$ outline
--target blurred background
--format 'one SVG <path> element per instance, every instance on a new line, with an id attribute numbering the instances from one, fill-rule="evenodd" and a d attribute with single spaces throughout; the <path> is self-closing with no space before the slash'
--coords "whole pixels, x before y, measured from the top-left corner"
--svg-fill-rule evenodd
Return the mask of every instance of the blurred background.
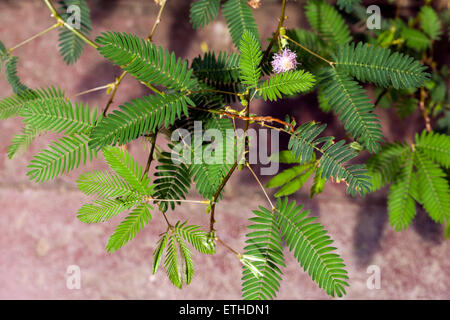
<path id="1" fill-rule="evenodd" d="M 12 138 L 21 128 L 20 119 L 8 119 L 0 123 L 0 299 L 240 299 L 241 265 L 234 255 L 219 245 L 215 256 L 195 255 L 196 271 L 192 283 L 180 290 L 171 284 L 162 269 L 155 275 L 151 274 L 152 256 L 159 234 L 165 231 L 166 225 L 161 215 L 154 214 L 153 220 L 135 239 L 116 253 L 107 254 L 104 247 L 121 217 L 117 217 L 106 223 L 94 225 L 83 224 L 76 217 L 77 210 L 90 199 L 77 190 L 75 181 L 81 172 L 108 168 L 101 156 L 94 162 L 52 182 L 37 184 L 29 181 L 26 175 L 28 162 L 55 137 L 49 136 L 39 138 L 23 156 L 13 160 L 7 159 L 7 148 Z M 322 194 L 309 200 L 309 183 L 292 197 L 316 215 L 329 231 L 349 270 L 350 286 L 344 299 L 450 299 L 450 243 L 444 239 L 442 226 L 434 223 L 420 208 L 412 226 L 403 232 L 395 232 L 389 224 L 386 206 L 386 189 L 370 194 L 364 198 L 345 196 L 345 185 L 327 183 Z M 19 58 L 18 72 L 22 81 L 31 89 L 55 84 L 65 89 L 68 96 L 112 82 L 122 72 L 90 47 L 86 48 L 80 60 L 73 66 L 66 66 L 58 52 L 58 31 L 53 31 L 14 51 Z M 223 16 L 200 31 L 193 30 L 189 22 L 189 0 L 169 0 L 161 22 L 153 38 L 154 42 L 190 60 L 202 53 L 202 44 L 212 50 L 234 50 Z M 247 170 L 234 174 L 216 211 L 218 236 L 240 252 L 244 246 L 246 227 L 252 210 L 265 203 L 266 199 Z M 148 35 L 159 8 L 153 0 L 89 0 L 93 25 L 91 40 L 105 30 L 129 32 L 143 37 Z M 0 39 L 8 48 L 55 23 L 42 0 L 2 0 L 0 4 Z M 316 96 L 311 94 L 277 103 L 255 102 L 253 111 L 262 115 L 271 115 L 282 118 L 288 113 L 294 116 L 298 123 L 313 119 L 328 122 L 327 133 L 342 139 L 345 135 L 343 128 L 334 116 L 322 113 L 317 106 Z M 291 256 L 286 253 L 287 264 L 278 299 L 328 299 Z M 262 0 L 262 6 L 254 11 L 262 39 L 268 39 L 277 26 L 280 1 Z M 169 213 L 172 220 L 185 219 L 208 228 L 209 218 L 202 205 L 188 203 Z M 113 107 L 117 107 L 128 100 L 149 94 L 149 90 L 131 77 L 126 77 L 118 90 Z M 387 140 L 402 139 L 404 134 L 390 110 L 377 109 Z M 287 8 L 287 27 L 308 27 L 303 12 L 303 1 L 290 1 Z M 81 289 L 71 291 L 66 287 L 67 267 L 77 264 L 81 271 Z M 78 101 L 103 108 L 109 98 L 103 90 L 77 97 Z M 129 151 L 144 166 L 148 155 L 148 146 L 139 140 L 130 144 Z M 370 290 L 365 283 L 371 275 L 366 270 L 373 264 L 381 269 L 381 288 Z M 423 129 L 423 121 L 418 110 L 408 121 L 407 133 Z M 364 1 L 364 5 L 379 4 L 382 15 L 393 16 L 396 7 L 384 1 Z M 423 1 L 404 0 L 402 10 L 404 16 L 419 8 Z M 0 76 L 0 98 L 11 95 L 10 85 Z M 437 61 L 448 58 L 448 41 L 437 54 Z M 270 177 L 262 177 L 264 183 Z M 190 198 L 198 197 L 193 192 Z"/>

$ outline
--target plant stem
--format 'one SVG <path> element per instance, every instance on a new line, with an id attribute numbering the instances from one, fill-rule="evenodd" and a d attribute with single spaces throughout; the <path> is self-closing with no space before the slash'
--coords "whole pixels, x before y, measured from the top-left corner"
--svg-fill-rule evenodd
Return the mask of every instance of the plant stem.
<path id="1" fill-rule="evenodd" d="M 233 253 L 239 257 L 240 255 L 241 257 L 241 254 L 235 250 L 230 246 L 226 243 L 216 236 L 214 239 L 215 240 L 220 244 L 222 245 Z"/>
<path id="2" fill-rule="evenodd" d="M 273 204 L 270 198 L 265 190 L 265 189 L 261 182 L 254 171 L 253 170 L 248 162 L 246 162 L 246 165 L 251 172 L 255 179 L 258 183 L 267 199 L 270 204 L 272 210 L 273 212 L 276 208 Z"/>
<path id="3" fill-rule="evenodd" d="M 425 123 L 425 125 L 427 132 L 431 132 L 432 130 L 431 126 L 431 122 L 427 111 L 425 105 L 425 100 L 427 95 L 425 90 L 424 87 L 421 87 L 420 90 L 420 97 L 419 108 L 421 109 L 422 113 Z"/>
<path id="4" fill-rule="evenodd" d="M 282 37 L 289 41 L 290 41 L 301 48 L 317 58 L 322 60 L 329 64 L 332 68 L 334 66 L 335 62 L 330 61 L 326 59 L 318 54 L 314 52 L 297 42 L 289 37 L 285 35 L 282 36 Z"/>
<path id="5" fill-rule="evenodd" d="M 8 50 L 9 53 L 11 53 L 18 48 L 39 37 L 54 29 L 59 27 L 61 24 L 58 22 L 39 33 L 27 39 L 15 46 L 9 49 Z"/>
<path id="6" fill-rule="evenodd" d="M 109 108 L 113 102 L 117 89 L 123 79 L 127 73 L 125 70 L 120 76 L 121 77 L 116 78 L 116 81 L 114 82 L 113 89 L 111 93 L 111 95 L 103 112 L 103 116 L 105 117 L 107 112 Z"/>
<path id="7" fill-rule="evenodd" d="M 50 0 L 44 0 L 44 2 L 50 10 L 51 12 L 52 17 L 53 17 L 57 20 L 59 24 L 65 27 L 71 31 L 86 43 L 93 47 L 93 48 L 98 49 L 99 46 L 94 42 L 88 38 L 83 34 L 64 21 L 58 13 L 56 9 L 53 5 Z"/>
<path id="8" fill-rule="evenodd" d="M 157 17 L 149 35 L 147 38 L 148 41 L 151 42 L 155 31 L 161 20 L 162 13 L 164 9 L 167 2 L 167 0 L 163 0 L 163 1 L 159 10 Z"/>
<path id="9" fill-rule="evenodd" d="M 210 226 L 210 232 L 214 232 L 215 214 L 215 209 L 217 200 L 221 192 L 232 175 L 236 169 L 238 165 L 238 161 L 237 159 L 228 173 L 223 179 L 221 184 L 215 194 L 212 201 L 210 202 L 212 203 L 211 207 Z M 248 140 L 248 136 L 246 135 L 250 122 L 250 120 L 245 120 L 244 130 L 245 140 L 245 149 L 247 148 Z M 248 102 L 248 104 L 246 108 L 246 117 L 248 118 L 250 114 L 250 102 Z"/>
<path id="10" fill-rule="evenodd" d="M 286 18 L 285 14 L 286 4 L 286 0 L 283 0 L 282 3 L 281 7 L 281 11 L 279 21 L 276 32 L 275 33 L 271 40 L 271 41 L 265 51 L 261 60 L 260 67 L 268 57 L 273 46 L 279 37 L 280 33 L 280 29 L 282 28 L 284 21 Z"/>
<path id="11" fill-rule="evenodd" d="M 86 94 L 93 92 L 102 90 L 110 88 L 114 85 L 112 84 L 108 84 L 106 85 L 94 88 L 80 92 L 72 96 L 71 98 L 73 98 Z"/>
<path id="12" fill-rule="evenodd" d="M 154 157 L 154 153 L 156 145 L 156 141 L 158 132 L 158 130 L 156 130 L 153 139 L 152 146 L 150 151 L 149 156 L 146 167 L 144 173 L 143 177 L 146 177 L 144 176 L 148 175 L 151 164 L 152 161 Z"/>

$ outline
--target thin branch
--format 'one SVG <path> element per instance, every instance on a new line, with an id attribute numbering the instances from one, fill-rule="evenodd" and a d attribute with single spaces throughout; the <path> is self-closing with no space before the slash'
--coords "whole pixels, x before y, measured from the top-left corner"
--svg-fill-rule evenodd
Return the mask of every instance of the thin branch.
<path id="1" fill-rule="evenodd" d="M 420 89 L 420 98 L 419 107 L 422 112 L 423 117 L 425 122 L 425 125 L 427 132 L 431 132 L 432 131 L 430 118 L 426 109 L 425 102 L 425 100 L 427 96 L 427 94 L 423 86 Z"/>
<path id="2" fill-rule="evenodd" d="M 53 25 L 47 28 L 41 32 L 27 39 L 13 47 L 9 49 L 8 50 L 9 53 L 11 53 L 18 48 L 39 37 L 54 29 L 62 25 L 60 24 L 62 23 L 58 22 Z"/>
<path id="3" fill-rule="evenodd" d="M 59 14 L 58 13 L 56 9 L 53 5 L 50 0 L 44 0 L 45 3 L 50 10 L 52 14 L 51 14 L 57 21 L 60 24 L 71 31 L 86 43 L 93 47 L 93 48 L 98 49 L 99 47 L 96 43 L 91 40 L 72 26 L 63 20 Z"/>
<path id="4" fill-rule="evenodd" d="M 271 41 L 265 51 L 261 60 L 260 65 L 261 66 L 268 57 L 273 46 L 279 37 L 280 33 L 280 30 L 283 26 L 283 24 L 286 18 L 285 14 L 286 4 L 286 0 L 283 0 L 282 2 L 280 16 L 279 21 L 276 32 L 275 33 L 271 40 Z"/>
<path id="5" fill-rule="evenodd" d="M 93 92 L 102 90 L 110 88 L 113 88 L 114 83 L 112 83 L 102 86 L 86 90 L 78 93 L 72 96 L 71 98 L 74 98 L 83 95 Z"/>
<path id="6" fill-rule="evenodd" d="M 234 254 L 239 257 L 241 256 L 241 254 L 226 243 L 216 236 L 214 239 L 215 240 L 220 244 L 222 245 L 229 250 Z"/>
<path id="7" fill-rule="evenodd" d="M 261 182 L 254 171 L 253 170 L 248 162 L 246 162 L 246 165 L 251 172 L 255 179 L 258 183 L 267 199 L 272 209 L 272 211 L 276 209 L 276 207 L 275 207 L 270 199 L 270 198 Z"/>
<path id="8" fill-rule="evenodd" d="M 106 114 L 108 110 L 113 102 L 117 89 L 123 79 L 127 73 L 125 70 L 120 76 L 121 77 L 116 78 L 116 80 L 114 83 L 112 92 L 110 97 L 103 112 L 103 116 L 106 116 Z"/>
<path id="9" fill-rule="evenodd" d="M 152 146 L 150 151 L 149 156 L 145 170 L 143 176 L 144 177 L 148 175 L 152 161 L 153 161 L 155 148 L 156 146 L 156 142 L 158 131 L 156 130 L 153 137 Z"/>
<path id="10" fill-rule="evenodd" d="M 162 13 L 168 0 L 163 0 L 163 1 L 160 8 L 156 19 L 149 35 L 147 38 L 148 41 L 151 42 L 155 31 L 161 20 Z"/>
<path id="11" fill-rule="evenodd" d="M 322 60 L 329 64 L 332 68 L 334 66 L 335 62 L 327 60 L 327 59 L 312 51 L 294 40 L 289 37 L 285 35 L 282 36 L 282 37 L 298 46 L 309 53 L 317 58 Z"/>

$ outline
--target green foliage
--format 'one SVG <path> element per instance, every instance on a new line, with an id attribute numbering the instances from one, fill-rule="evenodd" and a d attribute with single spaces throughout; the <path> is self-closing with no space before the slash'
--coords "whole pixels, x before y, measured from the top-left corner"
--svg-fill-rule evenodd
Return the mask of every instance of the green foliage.
<path id="1" fill-rule="evenodd" d="M 204 81 L 207 80 L 215 82 L 228 83 L 238 82 L 240 72 L 240 62 L 239 64 L 240 56 L 234 53 L 219 52 L 216 58 L 216 52 L 206 52 L 203 57 L 199 56 L 193 60 L 191 67 L 195 76 L 200 80 Z"/>
<path id="2" fill-rule="evenodd" d="M 251 31 L 245 31 L 242 36 L 240 47 L 240 75 L 242 83 L 246 84 L 249 88 L 254 88 L 257 86 L 259 78 L 261 77 L 261 71 L 260 64 L 262 57 L 262 53 L 260 45 L 258 40 L 255 36 Z"/>
<path id="3" fill-rule="evenodd" d="M 60 15 L 63 20 L 73 27 L 76 20 L 75 14 L 77 14 L 79 9 L 80 18 L 79 16 L 80 29 L 76 29 L 88 38 L 91 31 L 91 27 L 90 10 L 85 0 L 65 0 L 59 1 L 60 5 Z M 81 56 L 85 46 L 85 42 L 68 28 L 60 28 L 59 35 L 59 49 L 62 56 L 67 65 L 74 64 Z M 73 8 L 77 8 L 74 12 Z"/>
<path id="4" fill-rule="evenodd" d="M 286 169 L 274 177 L 266 184 L 266 188 L 272 188 L 281 187 L 281 189 L 275 193 L 275 197 L 287 196 L 294 193 L 300 189 L 314 172 L 318 173 L 317 162 L 315 158 L 315 154 L 314 153 L 311 161 Z M 282 163 L 293 164 L 298 164 L 300 159 L 296 159 L 291 151 L 282 151 L 282 152 L 271 155 L 271 160 Z M 311 194 L 316 193 L 321 193 L 317 188 L 315 192 L 311 188 Z"/>
<path id="5" fill-rule="evenodd" d="M 389 191 L 388 206 L 390 221 L 393 227 L 398 231 L 405 229 L 410 225 L 415 213 L 415 201 L 419 202 L 435 222 L 443 223 L 449 218 L 450 208 L 450 189 L 445 173 L 440 166 L 448 168 L 450 161 L 450 140 L 449 136 L 436 133 L 423 131 L 420 135 L 416 133 L 415 142 L 411 147 L 403 143 L 388 144 L 377 154 L 371 157 L 367 163 L 375 190 L 387 184 L 392 183 Z"/>
<path id="6" fill-rule="evenodd" d="M 419 51 L 426 50 L 431 44 L 430 40 L 428 38 L 425 34 L 418 30 L 412 28 L 408 28 L 406 27 L 402 29 L 401 36 L 406 42 L 406 45 L 411 48 Z"/>
<path id="7" fill-rule="evenodd" d="M 118 225 L 113 234 L 110 238 L 106 246 L 106 250 L 109 252 L 113 252 L 123 247 L 126 243 L 135 238 L 137 234 L 145 227 L 152 218 L 150 212 L 153 208 L 149 205 L 145 203 L 141 203 Z"/>
<path id="8" fill-rule="evenodd" d="M 340 68 L 363 82 L 372 82 L 378 86 L 387 87 L 392 86 L 397 89 L 402 88 L 415 88 L 421 86 L 424 81 L 428 79 L 429 75 L 423 71 L 427 68 L 411 57 L 397 52 L 392 53 L 389 49 L 371 46 L 361 43 L 355 44 L 340 46 L 335 57 L 336 67 Z"/>
<path id="9" fill-rule="evenodd" d="M 442 33 L 442 24 L 437 14 L 432 7 L 428 6 L 423 6 L 421 9 L 418 17 L 419 17 L 420 26 L 425 33 L 433 40 L 439 40 Z"/>
<path id="10" fill-rule="evenodd" d="M 81 207 L 78 212 L 78 218 L 81 222 L 88 223 L 96 223 L 103 222 L 107 221 L 113 217 L 135 205 L 138 201 L 132 198 L 131 200 L 104 199 L 95 200 L 93 204 L 86 204 Z"/>
<path id="11" fill-rule="evenodd" d="M 107 172 L 95 171 L 93 172 L 87 172 L 81 175 L 77 181 L 79 189 L 84 193 L 88 195 L 97 195 L 98 197 L 107 198 L 125 197 L 131 195 L 134 191 L 130 184 L 129 184 L 122 179 L 116 174 L 111 173 Z"/>
<path id="12" fill-rule="evenodd" d="M 155 184 L 155 199 L 176 200 L 184 200 L 189 191 L 191 184 L 191 177 L 190 166 L 184 163 L 177 161 L 173 161 L 171 157 L 171 153 L 165 152 L 157 159 L 159 163 L 156 167 L 154 184 Z M 180 204 L 179 201 L 164 201 L 159 203 L 159 207 L 163 212 L 167 211 L 169 207 L 173 210 L 175 208 L 175 204 Z"/>
<path id="13" fill-rule="evenodd" d="M 337 4 L 341 10 L 345 10 L 348 13 L 352 11 L 353 7 L 361 2 L 361 0 L 337 0 Z"/>
<path id="14" fill-rule="evenodd" d="M 334 137 L 327 137 L 317 138 L 320 133 L 325 129 L 326 125 L 320 125 L 312 122 L 308 122 L 298 127 L 290 139 L 288 147 L 295 155 L 299 159 L 301 164 L 310 161 L 315 150 L 322 154 L 319 160 L 319 165 L 322 169 L 322 173 L 321 177 L 327 179 L 331 177 L 335 178 L 337 182 L 345 181 L 347 188 L 347 193 L 354 195 L 358 193 L 362 196 L 370 190 L 371 185 L 367 171 L 364 165 L 351 165 L 345 166 L 344 163 L 354 158 L 357 154 L 342 140 L 338 142 L 334 142 Z"/>
<path id="15" fill-rule="evenodd" d="M 334 242 L 320 223 L 314 221 L 318 218 L 309 216 L 309 211 L 303 211 L 303 205 L 297 206 L 295 201 L 289 203 L 287 198 L 282 199 L 277 199 L 277 222 L 280 227 L 282 235 L 289 249 L 303 268 L 319 286 L 323 289 L 331 296 L 335 296 L 342 297 L 345 293 L 345 286 L 348 286 L 347 279 L 347 271 L 344 269 L 345 265 L 339 255 L 333 252 L 337 249 L 330 245 Z"/>
<path id="16" fill-rule="evenodd" d="M 165 249 L 165 256 L 164 267 L 171 282 L 181 290 L 183 283 L 190 284 L 194 273 L 194 267 L 191 250 L 187 246 L 186 241 L 190 243 L 195 249 L 204 254 L 211 254 L 215 253 L 215 246 L 209 242 L 206 232 L 202 231 L 199 226 L 193 225 L 187 225 L 187 221 L 183 223 L 177 222 L 175 226 L 170 227 L 164 234 L 159 241 L 154 253 L 153 264 L 153 274 L 156 273 L 162 261 L 162 259 Z"/>
<path id="17" fill-rule="evenodd" d="M 51 144 L 45 149 L 44 149 L 31 160 L 28 168 L 30 169 L 27 174 L 31 180 L 35 180 L 37 182 L 43 182 L 55 178 L 63 173 L 72 171 L 73 169 L 78 168 L 81 164 L 85 165 L 88 159 L 91 161 L 97 156 L 97 152 L 88 147 L 88 136 L 81 134 L 72 134 L 61 138 Z"/>
<path id="18" fill-rule="evenodd" d="M 410 152 L 406 161 L 397 176 L 396 182 L 389 189 L 388 205 L 389 219 L 391 224 L 397 232 L 407 228 L 411 223 L 416 213 L 416 208 L 413 195 L 417 196 L 415 192 L 417 192 L 417 180 L 413 170 L 413 157 Z"/>
<path id="19" fill-rule="evenodd" d="M 40 135 L 41 131 L 39 129 L 24 127 L 21 132 L 21 134 L 15 135 L 11 141 L 11 143 L 8 149 L 8 158 L 13 159 L 25 151 L 29 147 L 36 137 Z"/>
<path id="20" fill-rule="evenodd" d="M 32 90 L 27 91 L 7 97 L 0 101 L 0 119 L 6 119 L 10 117 L 19 115 L 19 111 L 22 109 L 27 109 L 28 106 L 39 105 L 59 105 L 63 104 L 65 100 L 65 96 L 64 91 L 58 88 L 52 87 L 42 89 Z"/>
<path id="21" fill-rule="evenodd" d="M 350 42 L 352 38 L 349 29 L 341 15 L 328 3 L 322 0 L 309 0 L 305 8 L 305 13 L 309 23 L 314 30 L 317 31 L 322 39 L 327 42 L 331 42 L 333 46 Z"/>
<path id="22" fill-rule="evenodd" d="M 280 267 L 285 267 L 283 251 L 283 242 L 281 238 L 281 232 L 279 224 L 275 214 L 269 210 L 263 207 L 259 207 L 259 210 L 253 210 L 254 216 L 249 219 L 252 224 L 247 227 L 251 231 L 246 235 L 246 239 L 245 255 L 257 257 L 263 261 L 254 261 L 253 266 L 259 271 L 259 276 L 255 276 L 254 272 L 249 267 L 243 266 L 242 289 L 242 295 L 245 300 L 259 300 L 274 299 L 279 289 L 282 273 Z"/>
<path id="23" fill-rule="evenodd" d="M 297 71 L 288 71 L 284 73 L 280 73 L 275 75 L 269 79 L 265 81 L 259 86 L 258 90 L 262 95 L 263 99 L 266 100 L 275 101 L 282 98 L 282 94 L 292 95 L 297 93 L 304 92 L 310 90 L 314 86 L 315 82 L 315 77 L 310 73 L 303 70 Z"/>
<path id="24" fill-rule="evenodd" d="M 228 26 L 232 40 L 236 47 L 239 48 L 240 46 L 242 37 L 245 31 L 250 31 L 256 38 L 259 42 L 259 34 L 257 26 L 251 9 L 246 2 L 246 0 L 227 0 L 222 7 L 222 12 L 224 16 Z"/>
<path id="25" fill-rule="evenodd" d="M 216 18 L 219 12 L 220 0 L 199 0 L 191 3 L 190 14 L 190 21 L 194 28 L 197 29 L 203 28 Z"/>
<path id="26" fill-rule="evenodd" d="M 26 104 L 26 108 L 21 108 L 20 115 L 24 118 L 24 122 L 29 126 L 35 128 L 45 131 L 52 131 L 57 133 L 64 132 L 67 134 L 82 133 L 89 133 L 95 126 L 96 122 L 101 119 L 101 115 L 96 107 L 91 111 L 87 104 L 76 103 L 72 104 L 70 101 L 61 99 L 60 97 L 52 97 L 49 99 L 36 99 Z"/>
<path id="27" fill-rule="evenodd" d="M 120 148 L 108 146 L 103 151 L 103 155 L 105 159 L 109 166 L 135 190 L 141 194 L 146 195 L 150 194 L 150 190 L 151 190 L 149 186 L 150 180 L 146 175 L 142 175 L 144 171 L 137 161 L 133 159 L 127 151 Z"/>
<path id="28" fill-rule="evenodd" d="M 416 133 L 416 139 L 415 137 L 416 144 L 416 148 L 426 154 L 429 158 L 445 168 L 450 168 L 450 136 L 433 132 L 429 132 L 423 131 L 420 135 Z"/>
<path id="29" fill-rule="evenodd" d="M 17 66 L 18 58 L 14 56 L 11 56 L 8 60 L 5 65 L 5 70 L 6 78 L 12 89 L 15 94 L 21 94 L 29 90 L 27 86 L 23 84 L 17 74 Z"/>
<path id="30" fill-rule="evenodd" d="M 147 96 L 130 101 L 121 106 L 119 111 L 115 111 L 103 119 L 92 131 L 90 145 L 93 148 L 102 148 L 108 145 L 113 145 L 117 143 L 120 145 L 127 143 L 147 133 L 151 133 L 163 126 L 167 127 L 175 122 L 175 120 L 181 117 L 183 112 L 188 117 L 188 105 L 194 105 L 191 99 L 184 94 L 172 94 Z"/>
<path id="31" fill-rule="evenodd" d="M 115 64 L 119 66 L 140 81 L 154 85 L 159 85 L 178 90 L 186 90 L 195 86 L 195 81 L 191 78 L 192 70 L 188 68 L 187 62 L 176 58 L 174 54 L 155 45 L 146 40 L 130 34 L 113 32 L 107 32 L 96 38 L 96 42 L 100 45 L 99 52 Z"/>
<path id="32" fill-rule="evenodd" d="M 361 142 L 366 147 L 369 152 L 374 153 L 378 151 L 383 137 L 379 120 L 374 112 L 374 108 L 364 90 L 346 74 L 334 68 L 327 68 L 321 75 L 321 80 L 322 92 L 328 104 L 338 116 L 343 123 L 346 131 Z"/>

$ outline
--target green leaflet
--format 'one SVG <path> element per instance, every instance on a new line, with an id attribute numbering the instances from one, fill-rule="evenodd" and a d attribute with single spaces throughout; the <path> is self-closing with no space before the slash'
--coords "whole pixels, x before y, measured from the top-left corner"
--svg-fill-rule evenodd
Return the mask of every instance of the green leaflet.
<path id="1" fill-rule="evenodd" d="M 146 40 L 130 34 L 113 32 L 105 32 L 95 40 L 100 46 L 98 49 L 100 53 L 115 64 L 120 66 L 126 71 L 140 81 L 154 85 L 159 85 L 178 90 L 184 90 L 195 87 L 195 81 L 191 78 L 192 70 L 188 69 L 187 62 L 176 58 L 174 54 L 155 45 Z"/>
<path id="2" fill-rule="evenodd" d="M 197 0 L 191 4 L 190 11 L 190 21 L 192 25 L 195 29 L 199 29 L 207 25 L 217 17 L 219 10 L 220 0 Z"/>
<path id="3" fill-rule="evenodd" d="M 370 103 L 368 96 L 362 88 L 346 74 L 334 68 L 327 68 L 321 74 L 321 80 L 320 84 L 324 98 L 326 99 L 328 104 L 343 123 L 347 132 L 351 134 L 354 138 L 359 140 L 366 147 L 369 152 L 374 153 L 378 151 L 380 147 L 379 143 L 382 141 L 383 137 L 379 120 L 374 112 L 374 105 Z"/>
<path id="4" fill-rule="evenodd" d="M 385 48 L 371 46 L 360 42 L 355 46 L 354 44 L 339 46 L 335 59 L 335 66 L 357 78 L 361 82 L 372 82 L 378 86 L 385 87 L 393 86 L 395 89 L 408 88 L 415 88 L 420 86 L 429 78 L 429 74 L 424 72 L 427 68 L 412 57 L 396 52 L 392 53 L 389 49 Z"/>
<path id="5" fill-rule="evenodd" d="M 27 174 L 30 178 L 30 180 L 34 180 L 37 182 L 41 182 L 53 179 L 66 172 L 69 172 L 77 168 L 82 164 L 85 165 L 88 159 L 91 161 L 97 156 L 97 152 L 88 147 L 88 136 L 81 134 L 72 134 L 59 139 L 48 146 L 47 149 L 44 149 L 31 160 L 28 168 L 30 169 Z"/>
<path id="6" fill-rule="evenodd" d="M 257 86 L 259 78 L 261 77 L 261 71 L 260 64 L 262 57 L 262 53 L 259 41 L 252 32 L 247 30 L 243 33 L 239 48 L 241 53 L 240 58 L 240 75 L 242 83 L 246 84 L 249 88 L 254 88 Z"/>
<path id="7" fill-rule="evenodd" d="M 324 1 L 313 1 L 309 0 L 305 8 L 305 13 L 309 23 L 313 29 L 317 31 L 323 40 L 327 42 L 331 42 L 333 46 L 350 42 L 352 38 L 351 39 L 350 31 L 343 18 L 330 4 Z"/>
<path id="8" fill-rule="evenodd" d="M 143 97 L 129 102 L 120 107 L 120 111 L 115 111 L 103 119 L 93 130 L 91 136 L 90 146 L 96 149 L 115 144 L 123 145 L 147 133 L 155 131 L 163 126 L 167 127 L 172 124 L 184 114 L 188 117 L 188 105 L 195 105 L 187 95 L 174 93 L 173 94 L 148 96 Z"/>
<path id="9" fill-rule="evenodd" d="M 253 223 L 247 227 L 251 230 L 246 235 L 246 242 L 247 246 L 244 248 L 246 256 L 252 256 L 263 260 L 262 261 L 256 260 L 251 264 L 257 271 L 259 275 L 255 276 L 254 272 L 248 267 L 244 265 L 243 269 L 242 286 L 242 297 L 247 300 L 263 300 L 275 298 L 280 286 L 281 279 L 282 274 L 281 267 L 285 267 L 283 251 L 283 244 L 280 227 L 275 215 L 269 210 L 260 206 L 258 210 L 253 211 L 254 216 L 248 220 Z"/>
<path id="10" fill-rule="evenodd" d="M 259 42 L 259 34 L 258 30 L 251 8 L 247 4 L 247 0 L 227 0 L 222 6 L 222 12 L 224 16 L 228 26 L 232 40 L 236 47 L 239 48 L 240 46 L 241 39 L 245 31 L 248 31 L 254 34 L 256 38 Z"/>
<path id="11" fill-rule="evenodd" d="M 90 10 L 85 0 L 65 0 L 59 1 L 60 5 L 59 9 L 61 13 L 60 15 L 62 19 L 74 27 L 78 27 L 75 23 L 79 23 L 79 32 L 88 37 L 91 31 L 91 27 Z M 68 28 L 62 27 L 59 32 L 59 47 L 60 53 L 67 65 L 74 64 L 81 56 L 86 43 Z M 79 14 L 79 19 L 78 19 L 77 14 Z"/>
<path id="12" fill-rule="evenodd" d="M 280 73 L 275 75 L 269 79 L 265 81 L 259 86 L 258 90 L 262 95 L 264 100 L 275 101 L 282 98 L 282 93 L 288 95 L 292 95 L 297 93 L 304 92 L 310 90 L 314 86 L 315 82 L 315 77 L 310 73 L 303 70 L 297 71 L 288 71 L 284 73 Z"/>

